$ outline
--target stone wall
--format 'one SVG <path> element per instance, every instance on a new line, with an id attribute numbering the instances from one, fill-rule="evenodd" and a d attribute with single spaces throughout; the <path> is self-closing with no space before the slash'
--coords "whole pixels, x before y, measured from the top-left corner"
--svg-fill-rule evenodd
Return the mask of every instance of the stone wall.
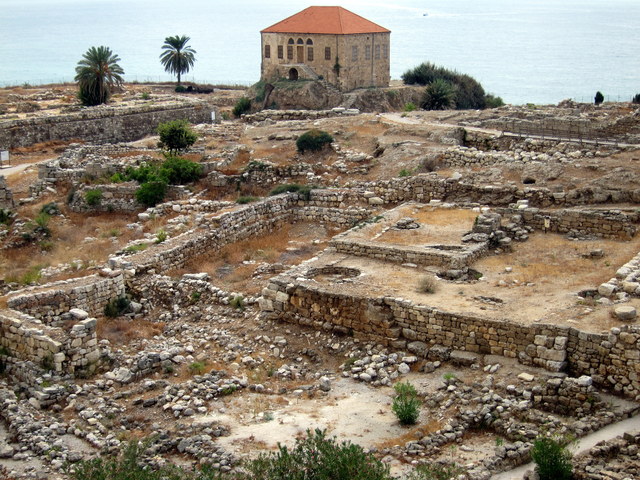
<path id="1" fill-rule="evenodd" d="M 72 373 L 80 369 L 88 368 L 99 359 L 99 354 L 96 335 L 96 320 L 92 318 L 87 318 L 76 323 L 67 330 L 57 327 L 48 326 L 36 319 L 20 312 L 5 309 L 0 312 L 0 344 L 11 356 L 22 360 L 26 360 L 58 372 Z"/>
<path id="2" fill-rule="evenodd" d="M 101 315 L 105 305 L 111 300 L 125 294 L 124 278 L 122 272 L 106 272 L 101 275 L 96 275 L 58 282 L 40 287 L 33 287 L 13 293 L 9 297 L 7 303 L 8 307 L 32 316 L 41 320 L 46 324 L 57 324 L 62 320 L 61 316 L 73 308 L 79 308 L 87 312 L 91 315 Z"/>
<path id="3" fill-rule="evenodd" d="M 254 123 L 266 120 L 278 121 L 291 120 L 311 120 L 346 115 L 356 115 L 360 113 L 358 109 L 347 109 L 339 107 L 332 108 L 334 109 L 318 110 L 263 110 L 254 114 L 242 115 L 242 120 L 248 123 Z"/>
<path id="4" fill-rule="evenodd" d="M 8 209 L 12 210 L 15 205 L 13 199 L 13 195 L 11 191 L 6 184 L 6 180 L 4 176 L 0 176 L 0 208 Z"/>
<path id="5" fill-rule="evenodd" d="M 12 120 L 0 123 L 0 145 L 10 149 L 27 146 L 38 143 L 56 140 L 60 141 L 79 140 L 86 142 L 113 143 L 137 140 L 154 133 L 159 123 L 179 119 L 185 119 L 193 123 L 203 123 L 210 122 L 213 107 L 207 103 L 197 99 L 181 98 L 179 102 L 130 106 L 103 106 L 83 108 L 79 112 L 47 117 L 38 117 Z"/>
<path id="6" fill-rule="evenodd" d="M 640 396 L 640 326 L 628 326 L 612 329 L 608 335 L 583 332 L 575 328 L 541 324 L 525 325 L 504 320 L 496 320 L 446 312 L 424 305 L 416 305 L 409 301 L 391 297 L 377 298 L 330 292 L 299 280 L 303 272 L 296 271 L 273 278 L 263 292 L 259 302 L 262 311 L 292 322 L 356 336 L 428 357 L 433 349 L 440 354 L 441 350 L 458 350 L 516 358 L 523 364 L 534 365 L 553 371 L 569 371 L 573 376 L 589 375 L 601 386 L 631 396 Z"/>

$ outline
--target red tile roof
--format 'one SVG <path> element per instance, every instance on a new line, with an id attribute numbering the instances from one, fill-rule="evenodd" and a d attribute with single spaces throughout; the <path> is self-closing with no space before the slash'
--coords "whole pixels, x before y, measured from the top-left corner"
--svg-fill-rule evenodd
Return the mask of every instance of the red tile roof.
<path id="1" fill-rule="evenodd" d="M 374 23 L 339 6 L 311 6 L 261 31 L 261 33 L 286 33 L 309 34 L 335 34 L 339 35 L 348 34 L 377 33 L 390 33 L 390 31 Z"/>

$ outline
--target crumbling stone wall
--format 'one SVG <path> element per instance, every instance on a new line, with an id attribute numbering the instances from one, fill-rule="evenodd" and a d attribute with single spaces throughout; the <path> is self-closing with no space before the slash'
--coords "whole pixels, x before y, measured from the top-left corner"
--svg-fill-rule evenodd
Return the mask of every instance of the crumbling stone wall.
<path id="1" fill-rule="evenodd" d="M 79 369 L 86 368 L 97 361 L 99 357 L 96 334 L 96 319 L 88 318 L 73 325 L 69 331 L 65 331 L 61 328 L 48 326 L 28 315 L 12 310 L 0 310 L 0 344 L 11 356 L 50 368 L 57 372 L 65 372 L 72 373 Z"/>
<path id="2" fill-rule="evenodd" d="M 58 282 L 40 287 L 32 287 L 15 293 L 10 296 L 7 303 L 9 308 L 17 310 L 40 320 L 47 324 L 57 324 L 61 319 L 61 315 L 74 308 L 79 308 L 87 312 L 91 315 L 98 315 L 102 314 L 104 307 L 110 300 L 124 295 L 125 291 L 124 278 L 122 272 L 113 272 L 103 274 L 108 276 L 96 275 Z"/>
<path id="3" fill-rule="evenodd" d="M 185 119 L 193 123 L 205 123 L 210 121 L 213 107 L 206 102 L 195 99 L 185 98 L 178 101 L 161 104 L 150 104 L 120 107 L 106 106 L 83 108 L 79 112 L 47 117 L 37 117 L 7 121 L 0 124 L 0 145 L 10 149 L 55 140 L 67 141 L 77 139 L 88 142 L 107 143 L 117 143 L 137 140 L 154 133 L 159 123 L 179 119 Z"/>
<path id="4" fill-rule="evenodd" d="M 13 199 L 13 195 L 11 191 L 6 184 L 6 180 L 4 176 L 0 176 L 0 208 L 9 209 L 13 209 L 15 205 Z"/>

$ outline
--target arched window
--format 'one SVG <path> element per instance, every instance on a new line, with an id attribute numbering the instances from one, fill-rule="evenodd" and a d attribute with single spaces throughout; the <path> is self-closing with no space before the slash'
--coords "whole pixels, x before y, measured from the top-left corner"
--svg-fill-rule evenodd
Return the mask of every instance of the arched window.
<path id="1" fill-rule="evenodd" d="M 295 43 L 292 37 L 288 40 L 287 51 L 287 58 L 288 60 L 292 60 L 294 55 L 294 45 Z"/>
<path id="2" fill-rule="evenodd" d="M 265 58 L 270 58 L 270 45 L 265 45 L 265 47 L 264 54 Z"/>
<path id="3" fill-rule="evenodd" d="M 300 45 L 304 45 L 304 42 L 302 38 L 300 38 L 297 40 L 297 44 Z"/>
<path id="4" fill-rule="evenodd" d="M 309 45 L 313 45 L 313 41 L 311 39 L 307 39 L 306 44 Z"/>

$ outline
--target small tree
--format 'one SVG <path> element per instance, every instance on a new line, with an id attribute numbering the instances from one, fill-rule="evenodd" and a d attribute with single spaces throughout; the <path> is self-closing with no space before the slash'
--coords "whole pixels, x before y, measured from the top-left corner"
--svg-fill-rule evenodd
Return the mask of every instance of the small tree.
<path id="1" fill-rule="evenodd" d="M 633 97 L 632 102 L 634 104 L 640 104 L 640 92 Z"/>
<path id="2" fill-rule="evenodd" d="M 232 111 L 233 115 L 238 118 L 242 115 L 250 111 L 251 107 L 251 100 L 246 97 L 241 97 L 236 103 Z"/>
<path id="3" fill-rule="evenodd" d="M 178 184 L 180 185 L 196 181 L 202 176 L 203 168 L 201 164 L 192 161 L 184 158 L 169 156 L 164 163 L 160 166 L 159 173 L 160 178 L 167 181 L 167 183 L 174 185 Z"/>
<path id="4" fill-rule="evenodd" d="M 180 151 L 184 150 L 194 144 L 197 139 L 197 135 L 190 127 L 186 120 L 176 120 L 162 123 L 158 126 L 157 131 L 160 137 L 160 146 L 167 149 L 171 155 L 173 155 Z"/>
<path id="5" fill-rule="evenodd" d="M 604 95 L 599 91 L 597 91 L 594 100 L 595 105 L 599 105 L 603 103 L 604 101 Z"/>
<path id="6" fill-rule="evenodd" d="M 140 203 L 148 207 L 154 206 L 163 200 L 167 191 L 167 183 L 163 181 L 151 181 L 141 185 L 136 191 L 135 194 L 136 200 Z"/>
<path id="7" fill-rule="evenodd" d="M 394 389 L 396 393 L 392 405 L 392 410 L 402 425 L 412 425 L 416 423 L 419 416 L 421 403 L 417 395 L 417 392 L 414 386 L 408 382 L 399 382 L 394 385 Z"/>
<path id="8" fill-rule="evenodd" d="M 452 108 L 455 104 L 455 88 L 448 82 L 438 78 L 427 86 L 424 93 L 421 106 L 426 110 L 444 110 Z"/>
<path id="9" fill-rule="evenodd" d="M 333 137 L 327 132 L 317 129 L 313 129 L 306 132 L 299 137 L 296 142 L 297 149 L 302 153 L 308 150 L 311 151 L 319 151 L 327 144 L 333 143 Z"/>
<path id="10" fill-rule="evenodd" d="M 534 442 L 531 452 L 531 456 L 535 464 L 540 480 L 569 480 L 572 476 L 571 452 L 556 439 L 544 437 L 538 437 Z"/>

